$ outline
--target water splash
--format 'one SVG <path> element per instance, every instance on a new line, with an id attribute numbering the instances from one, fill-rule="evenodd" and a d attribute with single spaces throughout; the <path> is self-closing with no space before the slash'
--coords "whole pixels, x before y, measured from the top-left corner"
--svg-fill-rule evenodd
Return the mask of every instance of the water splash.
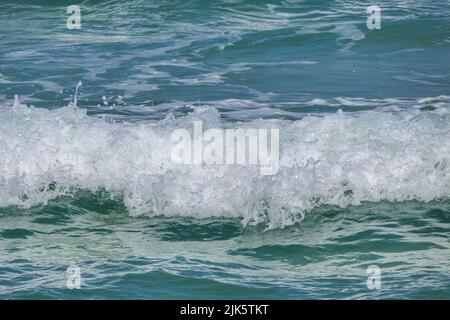
<path id="1" fill-rule="evenodd" d="M 79 81 L 76 87 L 74 96 L 73 101 L 72 100 L 69 104 L 69 107 L 77 108 L 78 98 L 78 91 L 81 86 L 82 86 L 82 82 L 80 81 Z"/>

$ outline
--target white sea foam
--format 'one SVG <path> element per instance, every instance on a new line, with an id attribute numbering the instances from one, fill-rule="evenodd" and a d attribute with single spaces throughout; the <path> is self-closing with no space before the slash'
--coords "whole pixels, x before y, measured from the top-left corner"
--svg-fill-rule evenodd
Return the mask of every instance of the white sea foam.
<path id="1" fill-rule="evenodd" d="M 301 219 L 303 214 L 314 207 L 325 204 L 342 206 L 357 205 L 364 201 L 401 201 L 414 199 L 424 201 L 450 197 L 450 109 L 447 104 L 425 112 L 415 108 L 384 111 L 366 111 L 358 113 L 336 113 L 317 116 L 307 116 L 297 121 L 279 120 L 256 120 L 245 123 L 227 123 L 220 119 L 218 111 L 211 107 L 199 107 L 190 114 L 176 119 L 169 114 L 164 120 L 138 123 L 110 122 L 86 115 L 86 111 L 72 106 L 51 110 L 28 107 L 17 100 L 13 106 L 0 106 L 0 207 L 11 206 L 29 207 L 40 204 L 76 188 L 95 190 L 101 188 L 120 193 L 128 210 L 131 215 L 152 215 L 208 217 L 214 216 L 241 217 L 245 223 L 268 222 L 271 227 L 289 225 Z M 261 176 L 258 168 L 253 166 L 219 166 L 175 165 L 170 159 L 172 145 L 169 134 L 176 128 L 192 129 L 193 120 L 202 120 L 206 128 L 231 127 L 280 128 L 280 160 L 278 173 L 273 176 Z"/>

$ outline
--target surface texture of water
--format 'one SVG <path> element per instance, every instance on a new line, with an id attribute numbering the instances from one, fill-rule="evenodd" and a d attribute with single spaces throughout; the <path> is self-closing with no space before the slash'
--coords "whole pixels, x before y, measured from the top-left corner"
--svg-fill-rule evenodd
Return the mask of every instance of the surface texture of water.
<path id="1" fill-rule="evenodd" d="M 149 299 L 174 298 L 368 299 L 393 298 L 450 298 L 450 5 L 448 1 L 382 1 L 382 30 L 368 30 L 366 7 L 374 3 L 366 1 L 247 1 L 233 0 L 149 1 L 81 1 L 81 30 L 66 29 L 67 8 L 73 1 L 2 1 L 0 5 L 0 298 L 130 298 Z M 280 129 L 280 169 L 275 176 L 261 177 L 256 168 L 224 167 L 217 168 L 177 167 L 168 160 L 170 131 L 191 126 L 193 120 L 202 120 L 207 128 L 275 127 Z M 72 264 L 81 269 L 81 290 L 68 290 L 66 270 Z M 381 290 L 369 290 L 367 284 L 369 265 L 381 268 Z M 80 80 L 82 84 L 75 101 L 75 89 Z"/>

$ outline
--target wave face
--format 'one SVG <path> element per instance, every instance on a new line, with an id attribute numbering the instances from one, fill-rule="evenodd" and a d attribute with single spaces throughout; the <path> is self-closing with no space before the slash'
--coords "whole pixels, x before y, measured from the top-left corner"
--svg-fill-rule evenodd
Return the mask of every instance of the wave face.
<path id="1" fill-rule="evenodd" d="M 439 107 L 433 110 L 413 109 L 367 111 L 359 113 L 335 113 L 317 116 L 306 116 L 300 120 L 256 120 L 251 122 L 225 124 L 220 118 L 218 111 L 212 107 L 198 108 L 187 116 L 176 118 L 170 115 L 164 120 L 135 123 L 115 122 L 87 116 L 86 111 L 73 107 L 60 108 L 52 111 L 30 107 L 16 103 L 13 107 L 2 108 L 0 120 L 0 147 L 3 151 L 0 163 L 0 206 L 13 206 L 30 207 L 79 189 L 97 190 L 103 188 L 122 197 L 128 211 L 133 215 L 150 215 L 212 217 L 217 216 L 242 218 L 245 223 L 268 222 L 270 227 L 285 226 L 296 222 L 308 211 L 321 205 L 334 205 L 343 207 L 364 202 L 419 200 L 426 201 L 450 197 L 450 110 L 448 101 L 440 97 Z M 173 163 L 170 157 L 173 145 L 169 136 L 174 129 L 185 128 L 192 131 L 193 122 L 202 120 L 205 128 L 278 128 L 280 132 L 280 163 L 278 172 L 271 176 L 262 176 L 258 168 L 247 165 L 208 166 L 182 165 Z"/>

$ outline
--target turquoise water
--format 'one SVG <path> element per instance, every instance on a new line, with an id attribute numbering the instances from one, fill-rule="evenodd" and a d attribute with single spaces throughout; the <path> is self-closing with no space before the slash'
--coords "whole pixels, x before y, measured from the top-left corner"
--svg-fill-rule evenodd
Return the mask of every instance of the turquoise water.
<path id="1" fill-rule="evenodd" d="M 199 1 L 81 1 L 81 30 L 69 30 L 66 26 L 68 1 L 21 1 L 1 1 L 0 11 L 0 298 L 103 299 L 223 298 L 256 299 L 377 299 L 394 298 L 449 299 L 450 295 L 450 8 L 449 1 L 382 1 L 381 30 L 367 30 L 367 1 Z M 278 128 L 280 133 L 279 169 L 274 175 L 264 176 L 253 166 L 179 166 L 170 161 L 170 133 L 179 128 L 192 129 L 193 121 L 201 120 L 207 128 Z M 76 264 L 81 273 L 80 289 L 67 288 L 67 268 Z M 380 289 L 369 289 L 367 267 L 376 265 L 382 273 Z"/>

